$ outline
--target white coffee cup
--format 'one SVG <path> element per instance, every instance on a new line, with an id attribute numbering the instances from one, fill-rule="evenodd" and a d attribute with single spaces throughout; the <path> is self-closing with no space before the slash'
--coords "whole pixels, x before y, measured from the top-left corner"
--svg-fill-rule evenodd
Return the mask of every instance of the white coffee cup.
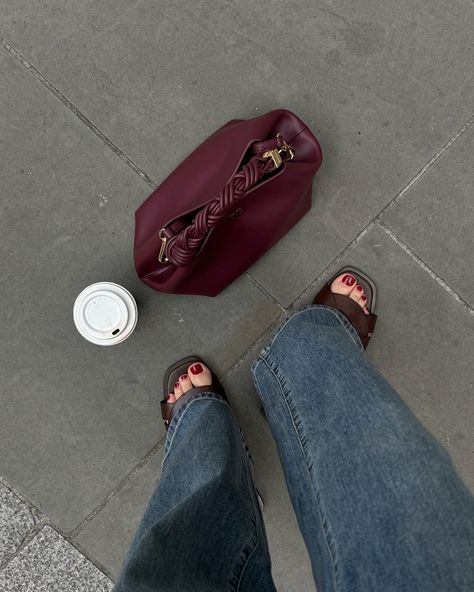
<path id="1" fill-rule="evenodd" d="M 138 310 L 135 300 L 129 291 L 117 284 L 110 282 L 99 282 L 91 285 L 84 289 L 78 296 L 74 305 L 73 316 L 76 327 L 81 335 L 90 342 L 103 346 L 111 346 L 122 342 L 129 337 L 135 328 L 138 317 Z"/>

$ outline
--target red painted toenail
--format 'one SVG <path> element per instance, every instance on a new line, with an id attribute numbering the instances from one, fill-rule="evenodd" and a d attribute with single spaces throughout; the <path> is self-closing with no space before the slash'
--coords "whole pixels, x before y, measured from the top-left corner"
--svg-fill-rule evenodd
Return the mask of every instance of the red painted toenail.
<path id="1" fill-rule="evenodd" d="M 179 388 L 180 384 L 179 382 L 176 382 L 174 386 L 176 387 L 174 388 Z"/>
<path id="2" fill-rule="evenodd" d="M 355 280 L 353 277 L 349 275 L 345 275 L 342 279 L 342 282 L 347 285 L 350 286 L 354 285 L 355 281 Z"/>
<path id="3" fill-rule="evenodd" d="M 183 374 L 185 375 L 180 376 L 180 380 L 186 380 L 188 378 L 187 374 Z"/>
<path id="4" fill-rule="evenodd" d="M 365 295 L 361 297 L 362 302 L 363 301 L 366 301 L 367 299 L 367 298 Z"/>
<path id="5" fill-rule="evenodd" d="M 362 291 L 363 289 L 359 284 L 356 289 L 359 291 Z"/>
<path id="6" fill-rule="evenodd" d="M 198 364 L 193 365 L 190 369 L 191 373 L 195 375 L 199 374 L 203 372 L 203 368 L 201 364 L 198 363 Z"/>

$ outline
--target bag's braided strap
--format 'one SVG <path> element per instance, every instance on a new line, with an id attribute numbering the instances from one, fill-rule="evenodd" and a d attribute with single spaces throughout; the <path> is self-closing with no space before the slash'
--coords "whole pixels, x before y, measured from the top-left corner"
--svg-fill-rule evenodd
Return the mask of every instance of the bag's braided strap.
<path id="1" fill-rule="evenodd" d="M 256 155 L 236 173 L 225 186 L 220 195 L 208 202 L 198 213 L 192 223 L 181 232 L 168 239 L 166 254 L 168 261 L 177 266 L 187 266 L 194 258 L 208 232 L 225 216 L 229 213 L 230 208 L 267 174 L 274 169 L 274 164 L 271 158 L 263 158 Z"/>

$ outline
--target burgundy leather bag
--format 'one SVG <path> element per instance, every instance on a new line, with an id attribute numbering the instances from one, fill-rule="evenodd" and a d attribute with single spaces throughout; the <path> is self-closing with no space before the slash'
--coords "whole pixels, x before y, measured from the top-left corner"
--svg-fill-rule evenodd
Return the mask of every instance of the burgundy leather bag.
<path id="1" fill-rule="evenodd" d="M 137 273 L 143 282 L 157 291 L 215 296 L 248 268 L 283 236 L 311 208 L 312 180 L 322 161 L 322 153 L 318 142 L 309 129 L 297 116 L 286 110 L 275 110 L 250 120 L 232 120 L 219 129 L 192 152 L 147 199 L 136 212 L 134 255 Z"/>

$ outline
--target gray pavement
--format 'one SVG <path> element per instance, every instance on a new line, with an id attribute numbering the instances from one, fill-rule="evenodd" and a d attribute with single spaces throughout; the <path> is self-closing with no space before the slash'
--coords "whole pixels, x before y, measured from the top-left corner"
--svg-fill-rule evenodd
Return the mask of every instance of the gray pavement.
<path id="1" fill-rule="evenodd" d="M 266 501 L 265 516 L 277 589 L 290 592 L 314 590 L 307 554 L 298 531 L 271 436 L 261 416 L 248 369 L 254 356 L 276 326 L 292 309 L 308 303 L 322 283 L 345 262 L 360 265 L 377 281 L 379 324 L 368 354 L 415 413 L 449 451 L 468 486 L 474 491 L 474 299 L 473 98 L 474 94 L 473 5 L 467 0 L 370 1 L 357 4 L 333 0 L 325 2 L 172 2 L 108 0 L 99 2 L 0 0 L 0 24 L 0 140 L 2 159 L 0 186 L 2 268 L 0 321 L 2 328 L 0 394 L 0 591 L 110 591 L 134 530 L 159 475 L 164 437 L 157 404 L 163 370 L 178 357 L 194 352 L 204 355 L 223 380 L 254 457 L 257 483 Z M 133 211 L 194 146 L 225 121 L 238 117 L 251 117 L 280 106 L 296 111 L 320 139 L 325 159 L 315 181 L 312 211 L 271 251 L 216 299 L 156 294 L 137 280 L 132 262 Z M 117 348 L 99 348 L 88 343 L 75 332 L 71 307 L 81 288 L 102 279 L 125 285 L 138 300 L 140 319 L 135 335 Z"/>

